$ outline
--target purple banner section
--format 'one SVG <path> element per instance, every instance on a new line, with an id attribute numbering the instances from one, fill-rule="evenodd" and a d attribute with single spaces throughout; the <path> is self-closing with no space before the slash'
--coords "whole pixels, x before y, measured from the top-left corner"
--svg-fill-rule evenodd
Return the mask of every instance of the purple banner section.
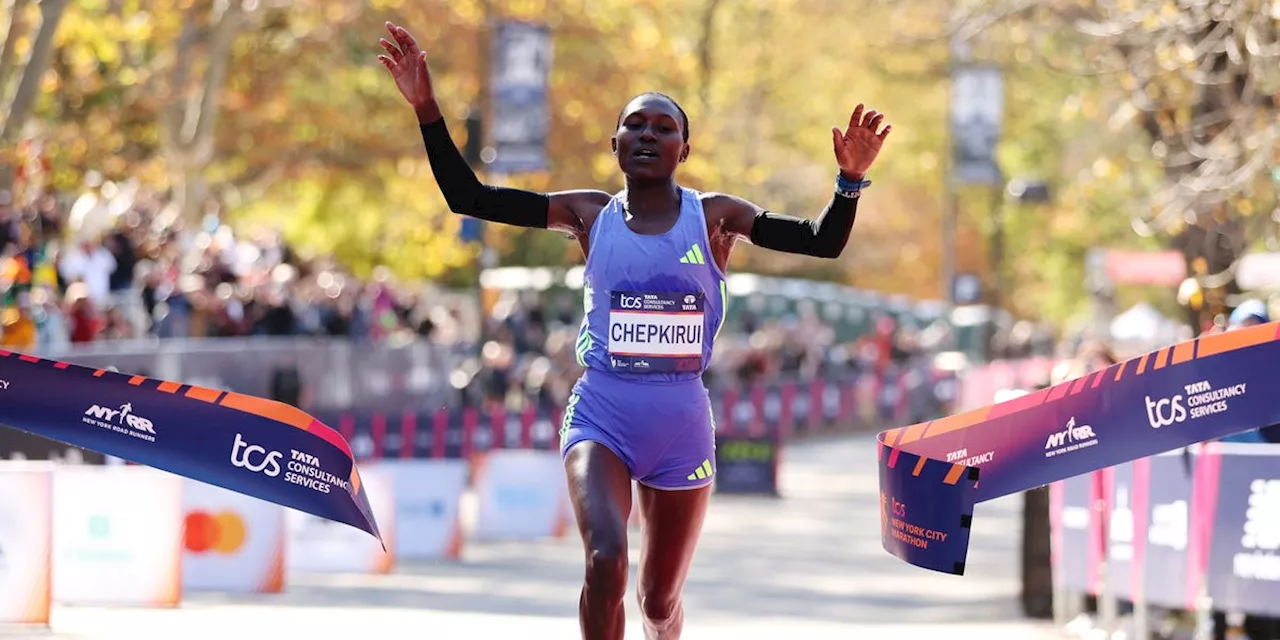
<path id="1" fill-rule="evenodd" d="M 1280 458 L 1272 445 L 1213 443 L 1206 456 L 1221 455 L 1217 483 L 1218 494 L 1208 557 L 1209 568 L 1207 588 L 1216 609 L 1263 615 L 1273 615 L 1280 611 L 1280 463 Z"/>
<path id="2" fill-rule="evenodd" d="M 881 527 L 883 547 L 895 556 L 916 558 L 920 561 L 913 564 L 938 571 L 963 575 L 964 560 L 952 561 L 952 565 L 944 565 L 953 557 L 945 553 L 930 553 L 930 549 L 967 548 L 973 513 L 974 486 L 978 480 L 978 468 L 943 463 L 897 449 L 882 449 L 879 470 L 881 493 Z M 886 492 L 883 487 L 895 485 L 895 478 L 909 477 L 920 486 L 930 485 L 931 491 L 905 492 Z"/>
<path id="3" fill-rule="evenodd" d="M 1145 545 L 1144 533 L 1146 492 L 1146 464 L 1141 465 L 1144 477 L 1139 478 L 1134 461 L 1113 467 L 1106 476 L 1110 498 L 1108 504 L 1110 511 L 1108 520 L 1106 553 L 1108 562 L 1107 581 L 1114 595 L 1121 598 L 1132 598 L 1135 591 L 1134 571 L 1141 566 L 1141 558 Z"/>
<path id="4" fill-rule="evenodd" d="M 1090 568 L 1085 560 L 1089 555 L 1090 522 L 1092 518 L 1090 476 L 1083 475 L 1066 479 L 1054 485 L 1050 490 L 1055 503 L 1053 528 L 1056 538 L 1053 551 L 1055 556 L 1054 572 L 1061 576 L 1062 584 L 1072 591 L 1087 592 L 1092 588 L 1090 581 Z"/>
<path id="5" fill-rule="evenodd" d="M 381 539 L 348 443 L 336 432 L 292 406 L 247 395 L 85 367 L 0 350 L 0 423 L 29 433 L 139 463 L 359 528 Z"/>
<path id="6" fill-rule="evenodd" d="M 911 564 L 942 572 L 962 574 L 967 555 L 967 527 L 962 526 L 973 504 L 1223 436 L 1280 423 L 1280 403 L 1275 402 L 1274 362 L 1280 360 L 1279 323 L 1271 323 L 1182 342 L 1006 402 L 927 422 L 883 432 L 879 435 L 881 492 L 888 504 L 934 504 L 934 510 L 911 509 L 909 516 L 897 518 L 902 526 L 936 533 L 925 545 L 905 544 L 890 535 L 892 517 L 883 513 L 882 535 L 885 550 Z M 941 482 L 922 473 L 914 465 L 888 464 L 905 454 L 929 459 L 924 470 L 941 465 L 952 467 L 942 478 L 976 478 L 975 482 Z"/>
<path id="7" fill-rule="evenodd" d="M 1188 582 L 1192 582 L 1187 556 L 1190 533 L 1190 514 L 1194 475 L 1194 459 L 1177 451 L 1148 458 L 1149 480 L 1147 517 L 1144 588 L 1148 604 L 1180 609 L 1187 605 Z"/>

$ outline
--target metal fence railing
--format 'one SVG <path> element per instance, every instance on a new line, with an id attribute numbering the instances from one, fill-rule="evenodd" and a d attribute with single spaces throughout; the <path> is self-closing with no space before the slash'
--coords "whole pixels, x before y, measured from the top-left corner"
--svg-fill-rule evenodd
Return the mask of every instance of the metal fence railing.
<path id="1" fill-rule="evenodd" d="M 415 410 L 438 405 L 453 396 L 448 376 L 471 351 L 466 345 L 445 345 L 419 340 L 399 346 L 359 341 L 306 338 L 273 337 L 267 338 L 163 339 L 75 344 L 67 348 L 43 351 L 36 355 L 96 368 L 114 367 L 117 371 L 281 400 L 314 410 L 345 410 L 367 406 L 385 410 Z"/>

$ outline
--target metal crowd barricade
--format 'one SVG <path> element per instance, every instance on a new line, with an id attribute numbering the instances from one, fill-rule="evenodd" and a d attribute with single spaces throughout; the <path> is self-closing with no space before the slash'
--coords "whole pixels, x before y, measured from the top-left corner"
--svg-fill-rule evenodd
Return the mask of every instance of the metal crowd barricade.
<path id="1" fill-rule="evenodd" d="M 1056 621 L 1063 623 L 1073 601 L 1088 593 L 1098 597 L 1097 628 L 1111 634 L 1119 629 L 1121 603 L 1132 603 L 1131 637 L 1144 640 L 1153 636 L 1151 607 L 1193 614 L 1196 638 L 1212 638 L 1212 612 L 1280 619 L 1280 444 L 1209 442 L 1187 451 L 1174 451 L 1054 483 L 1052 513 Z"/>
<path id="2" fill-rule="evenodd" d="M 408 410 L 438 404 L 452 398 L 449 375 L 464 358 L 465 349 L 419 340 L 399 346 L 354 340 L 274 337 L 195 339 L 157 339 L 82 343 L 40 351 L 36 355 L 99 368 L 113 367 L 119 371 L 287 401 L 317 410 L 375 407 L 385 410 Z M 306 396 L 300 400 L 279 398 L 276 376 L 295 374 Z"/>

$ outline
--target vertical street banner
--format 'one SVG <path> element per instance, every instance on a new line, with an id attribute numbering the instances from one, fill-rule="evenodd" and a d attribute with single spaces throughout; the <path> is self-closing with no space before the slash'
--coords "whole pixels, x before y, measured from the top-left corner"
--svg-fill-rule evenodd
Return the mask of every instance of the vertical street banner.
<path id="1" fill-rule="evenodd" d="M 546 146 L 550 125 L 548 89 L 553 47 L 549 28 L 545 25 L 516 21 L 502 21 L 497 24 L 492 41 L 490 91 L 492 114 L 492 137 L 495 154 L 488 166 L 489 172 L 506 175 L 518 173 L 548 170 Z"/>
<path id="2" fill-rule="evenodd" d="M 1280 357 L 1280 323 L 1271 323 L 1177 343 L 1017 398 L 939 419 L 881 432 L 878 438 L 883 548 L 910 564 L 945 573 L 964 574 L 970 527 L 978 503 L 1225 436 L 1280 423 L 1280 403 L 1274 402 L 1280 381 L 1274 374 L 1274 364 Z M 1269 478 L 1260 472 L 1239 482 L 1262 480 L 1269 493 Z M 1260 549 L 1273 541 L 1256 536 L 1248 539 Z M 1248 511 L 1238 514 L 1241 535 Z M 1255 552 L 1245 546 L 1239 553 Z"/>
<path id="3" fill-rule="evenodd" d="M 961 184 L 995 185 L 1002 183 L 1002 175 L 995 154 L 1002 127 L 1004 99 L 1003 79 L 999 68 L 983 65 L 961 65 L 952 71 L 952 91 L 950 109 L 950 129 L 952 140 L 952 179 Z"/>
<path id="4" fill-rule="evenodd" d="M 65 443 L 200 481 L 355 527 L 381 540 L 373 513 L 348 442 L 334 430 L 292 405 L 232 392 L 92 368 L 0 350 L 0 424 Z"/>

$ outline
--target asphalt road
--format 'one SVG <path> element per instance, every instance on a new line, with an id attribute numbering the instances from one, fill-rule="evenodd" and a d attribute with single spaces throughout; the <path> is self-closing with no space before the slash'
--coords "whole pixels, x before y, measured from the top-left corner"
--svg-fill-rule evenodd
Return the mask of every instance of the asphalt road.
<path id="1" fill-rule="evenodd" d="M 1017 606 L 1020 495 L 979 505 L 975 517 L 966 577 L 947 576 L 911 567 L 882 551 L 879 540 L 878 497 L 872 435 L 796 445 L 785 452 L 780 498 L 715 497 L 686 592 L 686 638 L 701 640 L 779 638 L 790 631 L 807 640 L 946 637 L 952 640 L 1040 640 L 1060 637 L 1046 624 L 1023 620 Z M 256 638 L 518 638 L 529 640 L 577 638 L 576 606 L 581 574 L 581 547 L 576 537 L 533 543 L 472 543 L 461 562 L 404 564 L 392 575 L 291 575 L 286 593 L 275 596 L 189 595 L 180 609 L 164 610 L 55 606 L 51 632 L 36 633 L 47 638 L 153 639 Z M 628 599 L 629 638 L 641 638 L 633 594 Z M 9 631 L 0 637 L 20 637 L 28 634 Z"/>

